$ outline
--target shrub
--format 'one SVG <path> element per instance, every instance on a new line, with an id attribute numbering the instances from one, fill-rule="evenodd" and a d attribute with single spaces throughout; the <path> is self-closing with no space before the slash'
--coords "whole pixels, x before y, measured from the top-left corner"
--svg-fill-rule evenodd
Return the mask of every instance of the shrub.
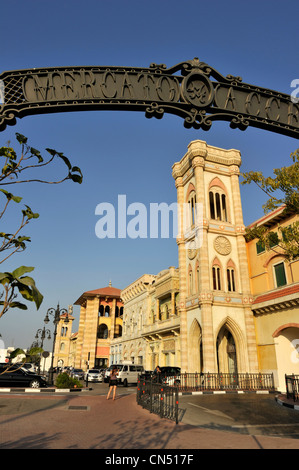
<path id="1" fill-rule="evenodd" d="M 82 388 L 82 383 L 78 380 L 69 376 L 68 374 L 64 372 L 58 375 L 55 384 L 57 388 Z"/>

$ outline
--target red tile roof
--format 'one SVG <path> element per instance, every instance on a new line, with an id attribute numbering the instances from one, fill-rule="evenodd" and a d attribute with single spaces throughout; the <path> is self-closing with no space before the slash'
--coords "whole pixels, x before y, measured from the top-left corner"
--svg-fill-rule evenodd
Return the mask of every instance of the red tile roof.
<path id="1" fill-rule="evenodd" d="M 99 296 L 102 297 L 106 297 L 120 298 L 121 291 L 122 290 L 114 287 L 108 286 L 98 289 L 84 292 L 74 304 L 76 305 L 80 305 L 84 302 L 87 297 L 95 297 Z"/>
<path id="2" fill-rule="evenodd" d="M 121 291 L 120 289 L 109 286 L 102 288 L 85 292 L 83 295 L 96 295 L 111 296 L 115 297 L 120 296 Z"/>

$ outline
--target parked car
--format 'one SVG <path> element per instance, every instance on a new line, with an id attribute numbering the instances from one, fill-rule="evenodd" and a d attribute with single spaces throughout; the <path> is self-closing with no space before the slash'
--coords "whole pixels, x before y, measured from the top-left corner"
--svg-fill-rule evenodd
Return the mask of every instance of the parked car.
<path id="1" fill-rule="evenodd" d="M 37 370 L 35 365 L 31 363 L 15 363 L 17 364 L 13 364 L 19 367 L 22 366 L 22 368 L 28 371 L 28 372 L 35 373 L 36 371 Z"/>
<path id="2" fill-rule="evenodd" d="M 141 379 L 149 381 L 152 380 L 154 372 L 151 370 L 145 370 L 144 372 L 140 374 L 140 377 Z"/>
<path id="3" fill-rule="evenodd" d="M 103 380 L 103 376 L 100 370 L 96 369 L 89 369 L 85 372 L 84 377 L 85 382 L 87 380 L 90 382 L 102 382 Z"/>
<path id="4" fill-rule="evenodd" d="M 23 387 L 38 388 L 47 387 L 47 382 L 45 378 L 35 373 L 30 372 L 16 365 L 5 365 L 4 367 L 0 367 L 0 387 Z"/>
<path id="5" fill-rule="evenodd" d="M 72 370 L 70 376 L 76 379 L 84 379 L 84 371 L 82 369 L 76 368 Z"/>
<path id="6" fill-rule="evenodd" d="M 179 385 L 181 382 L 181 370 L 179 367 L 171 366 L 167 366 L 163 367 L 160 367 L 161 373 L 160 372 L 160 377 L 155 377 L 159 380 L 160 378 L 161 383 L 165 384 L 166 385 Z"/>
<path id="7" fill-rule="evenodd" d="M 115 367 L 118 369 L 118 373 L 117 377 L 118 381 L 119 384 L 123 384 L 126 388 L 127 387 L 129 383 L 134 383 L 136 384 L 138 380 L 138 376 L 143 373 L 144 373 L 144 368 L 142 365 L 126 364 L 113 364 L 107 369 L 106 370 L 105 375 L 104 382 L 108 382 L 111 370 Z"/>

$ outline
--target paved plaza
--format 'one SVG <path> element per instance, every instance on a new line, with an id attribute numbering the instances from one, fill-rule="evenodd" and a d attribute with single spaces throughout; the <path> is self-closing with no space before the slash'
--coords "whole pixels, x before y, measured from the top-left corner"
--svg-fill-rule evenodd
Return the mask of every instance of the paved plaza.
<path id="1" fill-rule="evenodd" d="M 106 399 L 107 384 L 97 384 L 92 386 L 92 390 L 79 393 L 57 393 L 53 394 L 37 393 L 18 394 L 14 393 L 0 393 L 0 449 L 96 449 L 126 451 L 148 450 L 163 451 L 169 449 L 194 451 L 200 449 L 299 449 L 299 412 L 293 408 L 286 407 L 279 404 L 273 395 L 251 395 L 240 397 L 231 395 L 206 397 L 191 395 L 180 396 L 180 407 L 185 410 L 182 420 L 179 424 L 160 418 L 137 405 L 134 387 L 126 389 L 119 386 L 116 401 Z"/>

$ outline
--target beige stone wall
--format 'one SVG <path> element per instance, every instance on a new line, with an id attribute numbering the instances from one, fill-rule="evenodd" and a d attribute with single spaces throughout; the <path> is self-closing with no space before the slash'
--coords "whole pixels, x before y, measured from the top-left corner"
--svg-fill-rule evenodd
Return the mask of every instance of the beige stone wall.
<path id="1" fill-rule="evenodd" d="M 247 242 L 247 251 L 251 288 L 254 300 L 252 307 L 254 313 L 259 366 L 261 372 L 274 374 L 275 384 L 278 390 L 285 391 L 285 374 L 299 373 L 299 357 L 298 353 L 299 345 L 299 260 L 288 262 L 285 258 L 283 248 L 276 246 L 269 250 L 258 253 L 257 248 L 257 238 Z M 255 222 L 251 225 L 266 223 L 273 233 L 278 231 L 278 226 L 287 226 L 297 220 L 299 216 L 283 216 L 283 208 L 274 211 Z M 278 263 L 284 263 L 286 278 L 286 284 L 278 287 L 275 276 L 274 267 Z"/>

